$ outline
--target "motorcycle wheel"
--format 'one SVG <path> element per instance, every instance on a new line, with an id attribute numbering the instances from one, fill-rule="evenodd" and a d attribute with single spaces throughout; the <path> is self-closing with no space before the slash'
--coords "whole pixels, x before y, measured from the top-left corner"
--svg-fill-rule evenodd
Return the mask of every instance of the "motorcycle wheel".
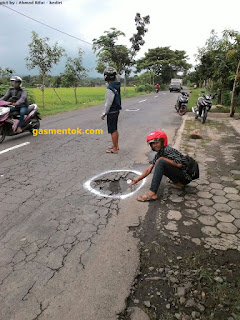
<path id="1" fill-rule="evenodd" d="M 181 107 L 179 109 L 179 115 L 182 116 L 183 116 L 185 113 L 186 115 L 187 109 L 186 105 L 181 105 Z"/>
<path id="2" fill-rule="evenodd" d="M 5 139 L 6 135 L 6 131 L 4 126 L 1 126 L 0 129 L 0 143 L 2 143 Z"/>
<path id="3" fill-rule="evenodd" d="M 32 129 L 29 130 L 30 134 L 31 132 L 32 134 L 34 129 L 39 129 L 40 127 L 40 120 L 36 117 L 34 117 L 32 121 Z"/>
<path id="4" fill-rule="evenodd" d="M 202 122 L 203 125 L 206 121 L 207 117 L 207 112 L 206 107 L 203 111 Z"/>

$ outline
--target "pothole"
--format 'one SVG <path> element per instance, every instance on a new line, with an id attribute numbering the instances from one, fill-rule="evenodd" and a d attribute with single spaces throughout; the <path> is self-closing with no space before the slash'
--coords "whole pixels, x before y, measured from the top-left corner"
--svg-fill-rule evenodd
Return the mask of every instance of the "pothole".
<path id="1" fill-rule="evenodd" d="M 99 196 L 110 198 L 124 199 L 131 196 L 141 188 L 145 184 L 145 179 L 137 184 L 132 186 L 128 184 L 128 179 L 134 179 L 142 173 L 135 170 L 110 170 L 112 171 L 107 171 L 100 174 L 90 179 L 84 183 L 84 188 L 95 194 Z"/>

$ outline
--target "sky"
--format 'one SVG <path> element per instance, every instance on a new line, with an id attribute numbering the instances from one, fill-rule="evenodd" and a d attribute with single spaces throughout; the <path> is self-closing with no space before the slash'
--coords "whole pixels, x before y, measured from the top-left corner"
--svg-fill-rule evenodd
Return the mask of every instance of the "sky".
<path id="1" fill-rule="evenodd" d="M 28 55 L 28 45 L 31 41 L 31 32 L 35 30 L 41 38 L 48 37 L 50 45 L 56 42 L 65 49 L 68 56 L 75 57 L 80 46 L 84 52 L 84 66 L 90 70 L 89 76 L 102 76 L 95 71 L 96 63 L 96 58 L 92 50 L 92 46 L 51 29 L 27 18 L 11 10 L 16 10 L 30 17 L 76 37 L 90 43 L 112 27 L 116 28 L 124 32 L 127 36 L 119 38 L 119 43 L 130 46 L 129 39 L 135 31 L 134 16 L 138 12 L 143 16 L 150 15 L 150 25 L 148 25 L 148 31 L 144 39 L 145 43 L 138 55 L 138 58 L 142 57 L 147 50 L 152 48 L 168 46 L 173 50 L 185 50 L 189 58 L 188 62 L 194 65 L 195 61 L 194 55 L 197 54 L 198 48 L 204 46 L 206 41 L 209 37 L 212 29 L 220 34 L 225 29 L 233 29 L 240 32 L 240 21 L 239 17 L 240 7 L 240 0 L 223 1 L 217 0 L 202 0 L 198 1 L 186 0 L 171 0 L 167 1 L 157 0 L 123 0 L 119 1 L 113 0 L 73 0 L 51 1 L 60 3 L 52 4 L 48 1 L 41 1 L 45 4 L 20 4 L 21 1 L 0 1 L 0 3 L 5 3 L 8 8 L 0 5 L 0 68 L 8 67 L 14 69 L 15 73 L 21 75 L 38 74 L 37 69 L 29 71 L 26 66 L 25 59 Z M 66 58 L 62 58 L 61 62 L 51 70 L 53 75 L 63 72 Z"/>

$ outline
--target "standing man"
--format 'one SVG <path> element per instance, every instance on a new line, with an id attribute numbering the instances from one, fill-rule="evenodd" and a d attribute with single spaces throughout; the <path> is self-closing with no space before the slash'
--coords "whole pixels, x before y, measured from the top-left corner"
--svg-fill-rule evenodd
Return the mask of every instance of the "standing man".
<path id="1" fill-rule="evenodd" d="M 4 100 L 7 101 L 11 98 L 12 102 L 13 100 L 12 107 L 9 108 L 11 112 L 15 111 L 19 111 L 20 115 L 20 117 L 17 129 L 17 133 L 21 133 L 25 114 L 27 113 L 28 108 L 29 104 L 27 96 L 27 92 L 21 88 L 22 80 L 19 76 L 12 76 L 10 80 L 11 84 L 13 88 L 9 89 L 7 92 L 0 100 Z"/>
<path id="2" fill-rule="evenodd" d="M 119 149 L 118 145 L 119 135 L 117 127 L 118 123 L 118 119 L 121 108 L 120 82 L 117 82 L 116 79 L 117 71 L 112 67 L 107 67 L 104 72 L 104 79 L 108 82 L 108 86 L 106 91 L 105 100 L 105 109 L 100 119 L 104 120 L 107 115 L 107 121 L 108 133 L 111 134 L 112 142 L 113 145 L 109 147 L 106 153 L 110 153 L 117 154 Z"/>

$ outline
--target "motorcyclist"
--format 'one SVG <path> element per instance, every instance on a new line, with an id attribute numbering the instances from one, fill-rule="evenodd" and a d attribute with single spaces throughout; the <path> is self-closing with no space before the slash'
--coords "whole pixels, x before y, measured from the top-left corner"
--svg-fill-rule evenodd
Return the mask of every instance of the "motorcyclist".
<path id="1" fill-rule="evenodd" d="M 156 92 L 157 94 L 159 90 L 159 86 L 160 87 L 158 83 L 157 83 L 155 87 L 156 88 Z"/>
<path id="2" fill-rule="evenodd" d="M 17 133 L 21 133 L 25 114 L 27 113 L 28 108 L 29 104 L 27 96 L 27 92 L 21 88 L 22 81 L 21 77 L 17 76 L 11 76 L 10 81 L 12 86 L 3 97 L 0 98 L 0 100 L 8 101 L 9 99 L 12 103 L 12 107 L 11 105 L 10 110 L 11 112 L 15 111 L 19 111 L 20 115 L 18 126 L 16 131 Z"/>
<path id="3" fill-rule="evenodd" d="M 187 159 L 182 153 L 175 149 L 171 147 L 167 144 L 167 135 L 163 131 L 157 130 L 151 132 L 147 137 L 147 143 L 151 146 L 152 150 L 157 152 L 153 160 L 145 171 L 137 178 L 132 180 L 131 186 L 137 183 L 143 179 L 151 173 L 154 167 L 155 167 L 152 180 L 150 189 L 147 194 L 144 195 L 137 198 L 138 201 L 143 202 L 150 201 L 158 199 L 157 192 L 163 176 L 164 175 L 168 177 L 172 183 L 179 187 L 183 187 L 192 181 L 192 177 L 187 173 Z"/>

